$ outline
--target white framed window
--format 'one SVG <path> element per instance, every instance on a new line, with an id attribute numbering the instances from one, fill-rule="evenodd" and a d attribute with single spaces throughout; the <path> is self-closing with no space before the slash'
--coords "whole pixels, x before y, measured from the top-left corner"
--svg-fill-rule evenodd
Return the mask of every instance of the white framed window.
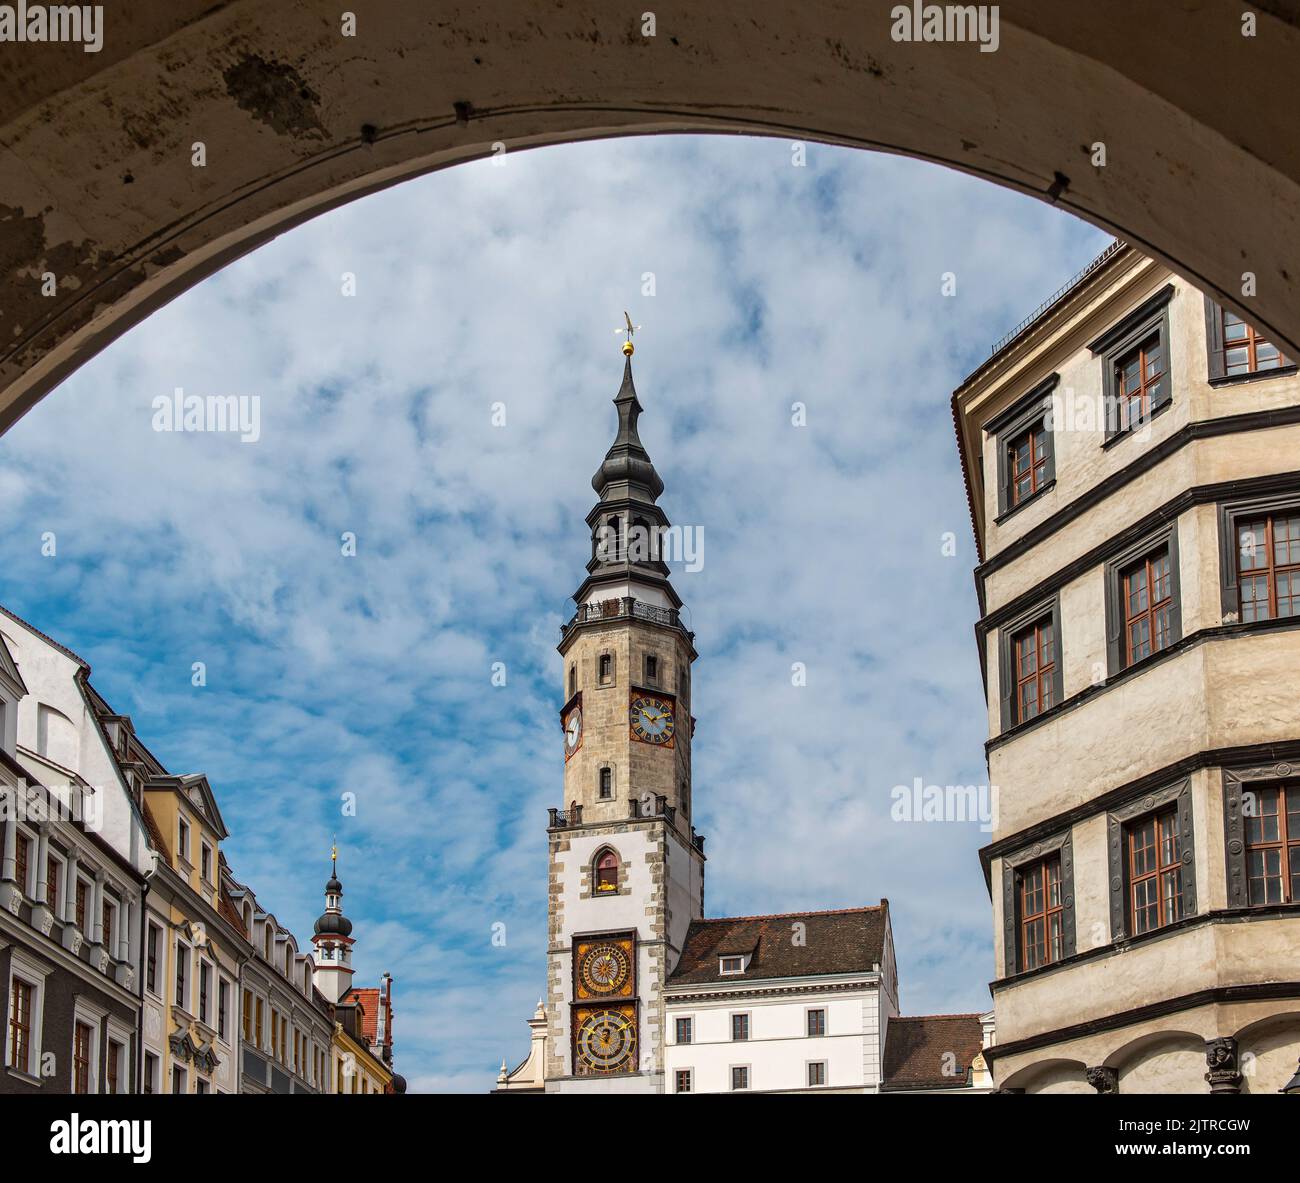
<path id="1" fill-rule="evenodd" d="M 45 979 L 50 971 L 29 957 L 19 947 L 11 947 L 11 959 L 8 989 L 9 1006 L 4 1029 L 4 1061 L 6 1068 L 25 1077 L 37 1080 L 41 1078 L 43 1007 L 45 995 Z"/>
<path id="2" fill-rule="evenodd" d="M 681 1045 L 691 1044 L 693 1040 L 693 1018 L 689 1016 L 679 1016 L 674 1019 L 674 1040 L 676 1044 Z"/>
<path id="3" fill-rule="evenodd" d="M 91 1005 L 84 996 L 77 996 L 74 1005 L 71 1039 L 71 1092 L 75 1094 L 88 1094 L 100 1092 L 100 1056 L 101 1026 L 107 1013 Z"/>
<path id="4" fill-rule="evenodd" d="M 109 952 L 111 956 L 116 957 L 117 942 L 117 933 L 120 911 L 118 901 L 108 895 L 106 890 L 103 895 L 101 914 L 102 943 Z"/>
<path id="5" fill-rule="evenodd" d="M 726 976 L 742 975 L 747 967 L 748 958 L 743 955 L 727 955 L 719 958 L 719 974 Z"/>
<path id="6" fill-rule="evenodd" d="M 677 1069 L 674 1074 L 674 1092 L 679 1093 L 689 1093 L 693 1092 L 693 1069 Z"/>
<path id="7" fill-rule="evenodd" d="M 146 934 L 145 967 L 145 988 L 152 996 L 161 999 L 164 966 L 161 965 L 159 960 L 162 948 L 163 932 L 159 925 L 151 919 L 147 922 Z"/>
<path id="8" fill-rule="evenodd" d="M 741 1091 L 748 1090 L 751 1086 L 749 1065 L 732 1065 L 729 1070 L 731 1091 Z"/>
<path id="9" fill-rule="evenodd" d="M 189 854 L 190 846 L 190 825 L 183 813 L 178 812 L 177 825 L 177 858 L 187 863 L 190 862 Z"/>
<path id="10" fill-rule="evenodd" d="M 188 944 L 178 938 L 176 942 L 174 989 L 173 998 L 174 1004 L 186 1012 L 190 1012 L 190 966 L 192 950 Z"/>
<path id="11" fill-rule="evenodd" d="M 232 1023 L 231 1005 L 233 996 L 232 983 L 222 974 L 218 980 L 217 1013 L 217 1027 L 218 1037 L 224 1041 L 231 1041 Z"/>
<path id="12" fill-rule="evenodd" d="M 200 955 L 197 959 L 197 994 L 197 1018 L 201 1023 L 209 1024 L 213 1009 L 212 991 L 213 987 L 213 969 L 211 963 Z"/>
<path id="13" fill-rule="evenodd" d="M 160 1059 L 154 1052 L 145 1051 L 143 1061 L 143 1093 L 148 1094 L 155 1094 L 159 1092 L 160 1084 L 159 1074 L 160 1070 Z"/>
<path id="14" fill-rule="evenodd" d="M 805 1029 L 807 1037 L 821 1037 L 827 1035 L 827 1010 L 823 1007 L 806 1008 L 805 1015 Z"/>
<path id="15" fill-rule="evenodd" d="M 111 1016 L 107 1020 L 107 1039 L 105 1061 L 105 1091 L 112 1093 L 130 1093 L 134 1091 L 130 1070 L 129 1050 L 131 1046 L 133 1032 Z"/>
<path id="16" fill-rule="evenodd" d="M 46 872 L 46 897 L 45 902 L 57 919 L 62 920 L 66 897 L 64 885 L 66 863 L 63 857 L 56 852 L 51 842 L 48 849 Z"/>
<path id="17" fill-rule="evenodd" d="M 746 1041 L 750 1039 L 751 1031 L 751 1017 L 749 1012 L 733 1012 L 730 1017 L 731 1037 L 732 1041 Z"/>
<path id="18" fill-rule="evenodd" d="M 170 1091 L 174 1094 L 188 1094 L 188 1074 L 186 1068 L 173 1063 L 171 1076 Z"/>
<path id="19" fill-rule="evenodd" d="M 210 844 L 205 840 L 201 842 L 200 868 L 202 881 L 206 884 L 212 884 L 213 851 Z"/>
<path id="20" fill-rule="evenodd" d="M 32 899 L 35 894 L 35 884 L 38 874 L 36 863 L 39 847 L 38 836 L 21 823 L 15 823 L 15 881 L 25 898 Z"/>
<path id="21" fill-rule="evenodd" d="M 827 1084 L 827 1063 L 823 1061 L 813 1061 L 807 1063 L 807 1083 L 809 1087 L 819 1087 Z"/>

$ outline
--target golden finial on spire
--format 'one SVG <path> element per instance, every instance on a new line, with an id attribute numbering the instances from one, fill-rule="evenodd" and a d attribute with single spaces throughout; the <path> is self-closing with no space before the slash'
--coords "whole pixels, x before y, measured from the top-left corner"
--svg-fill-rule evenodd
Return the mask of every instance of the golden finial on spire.
<path id="1" fill-rule="evenodd" d="M 337 852 L 337 847 L 336 834 L 332 839 L 331 855 L 332 865 L 332 871 L 336 876 Z"/>
<path id="2" fill-rule="evenodd" d="M 624 355 L 630 357 L 634 351 L 634 345 L 632 339 L 635 332 L 639 330 L 642 326 L 638 325 L 634 326 L 631 321 L 629 314 L 625 311 L 625 317 L 626 327 L 614 330 L 616 334 L 621 333 L 626 333 L 626 339 L 622 347 L 622 351 Z"/>

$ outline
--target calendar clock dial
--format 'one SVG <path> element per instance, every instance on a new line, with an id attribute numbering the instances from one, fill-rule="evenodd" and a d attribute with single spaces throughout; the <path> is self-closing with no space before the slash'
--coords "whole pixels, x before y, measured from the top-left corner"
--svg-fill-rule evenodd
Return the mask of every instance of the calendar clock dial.
<path id="1" fill-rule="evenodd" d="M 675 726 L 675 705 L 672 699 L 661 696 L 633 693 L 630 704 L 629 719 L 632 738 L 657 746 L 670 747 L 674 746 Z"/>
<path id="2" fill-rule="evenodd" d="M 607 1074 L 634 1071 L 637 1065 L 637 1033 L 635 1008 L 631 1005 L 579 1011 L 575 1017 L 575 1067 L 579 1074 Z"/>
<path id="3" fill-rule="evenodd" d="M 585 994 L 593 996 L 617 994 L 624 991 L 631 978 L 631 962 L 628 950 L 620 944 L 600 943 L 588 947 L 581 955 L 579 966 L 579 978 Z"/>

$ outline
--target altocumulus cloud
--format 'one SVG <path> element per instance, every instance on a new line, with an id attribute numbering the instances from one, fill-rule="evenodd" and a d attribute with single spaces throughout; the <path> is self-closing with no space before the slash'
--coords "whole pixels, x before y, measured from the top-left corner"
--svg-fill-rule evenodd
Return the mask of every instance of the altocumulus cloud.
<path id="1" fill-rule="evenodd" d="M 612 438 L 622 309 L 644 325 L 635 364 L 644 439 L 669 487 L 663 501 L 673 520 L 705 529 L 704 569 L 675 577 L 697 635 L 695 821 L 711 839 L 706 898 L 712 915 L 892 901 L 905 1011 L 985 1009 L 992 965 L 976 825 L 896 825 L 888 819 L 892 785 L 983 782 L 984 710 L 971 634 L 973 550 L 947 406 L 949 392 L 994 339 L 1105 245 L 1102 233 L 1027 199 L 921 162 L 811 146 L 801 169 L 783 141 L 689 138 L 610 142 L 518 154 L 422 179 L 335 211 L 275 241 L 174 301 L 86 366 L 0 440 L 2 600 L 88 658 L 98 686 L 173 771 L 207 771 L 227 813 L 231 865 L 303 940 L 320 908 L 330 833 L 338 830 L 347 909 L 358 924 L 358 982 L 396 974 L 400 1066 L 415 1090 L 486 1089 L 502 1056 L 523 1055 L 527 1018 L 543 986 L 546 806 L 561 804 L 557 631 L 588 554 L 589 477 Z M 261 439 L 152 431 L 151 402 L 179 387 L 192 394 L 260 397 Z M 190 687 L 191 662 L 207 663 L 208 686 Z M 45 530 L 58 534 L 58 558 L 38 553 Z M 344 792 L 356 793 L 357 817 L 338 817 Z M 342 532 L 356 533 L 357 557 L 340 556 Z M 490 686 L 491 663 L 506 663 L 507 686 Z M 805 663 L 808 686 L 791 687 L 791 663 Z M 807 405 L 807 427 L 791 427 L 792 403 Z M 956 297 L 939 294 L 943 272 L 956 274 Z M 940 553 L 944 532 L 957 536 L 955 558 Z"/>

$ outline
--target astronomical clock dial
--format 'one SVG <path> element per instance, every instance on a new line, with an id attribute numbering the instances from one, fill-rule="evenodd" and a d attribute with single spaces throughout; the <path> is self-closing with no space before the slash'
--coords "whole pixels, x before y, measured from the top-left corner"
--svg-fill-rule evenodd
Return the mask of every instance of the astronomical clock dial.
<path id="1" fill-rule="evenodd" d="M 634 1006 L 618 1006 L 579 1012 L 575 1038 L 575 1066 L 580 1074 L 604 1074 L 634 1071 L 637 1064 L 637 1035 Z"/>
<path id="2" fill-rule="evenodd" d="M 675 734 L 674 704 L 671 699 L 645 694 L 634 694 L 631 699 L 629 716 L 631 735 L 642 742 L 672 748 Z"/>
<path id="3" fill-rule="evenodd" d="M 582 737 L 582 714 L 580 706 L 575 706 L 567 715 L 564 722 L 564 739 L 566 760 L 574 754 L 581 745 Z"/>
<path id="4" fill-rule="evenodd" d="M 579 976 L 585 994 L 595 996 L 625 993 L 631 977 L 631 963 L 628 950 L 620 944 L 602 943 L 590 946 L 581 955 L 579 966 Z"/>

